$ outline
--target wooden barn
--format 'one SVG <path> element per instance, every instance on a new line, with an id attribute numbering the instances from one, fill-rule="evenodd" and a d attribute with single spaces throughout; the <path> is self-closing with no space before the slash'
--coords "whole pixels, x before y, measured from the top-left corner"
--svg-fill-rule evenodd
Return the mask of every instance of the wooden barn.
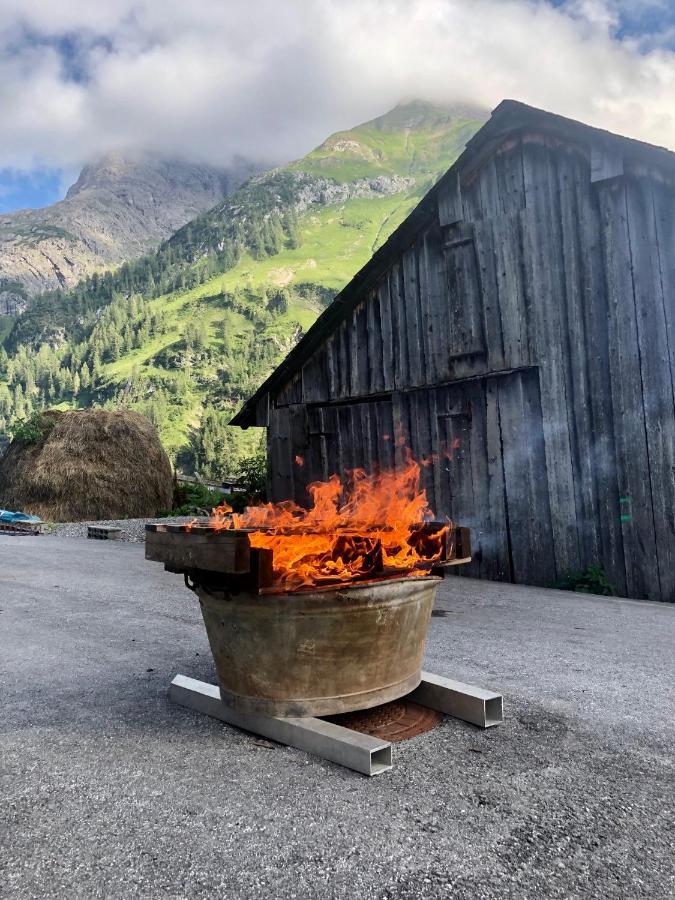
<path id="1" fill-rule="evenodd" d="M 342 292 L 234 419 L 238 426 L 268 426 L 271 498 L 306 500 L 306 483 L 352 467 L 390 466 L 398 462 L 402 441 L 420 462 L 434 512 L 471 527 L 475 557 L 469 575 L 542 585 L 593 564 L 601 564 L 614 590 L 625 596 L 675 601 L 675 154 L 511 101 L 503 101 L 457 161 Z"/>

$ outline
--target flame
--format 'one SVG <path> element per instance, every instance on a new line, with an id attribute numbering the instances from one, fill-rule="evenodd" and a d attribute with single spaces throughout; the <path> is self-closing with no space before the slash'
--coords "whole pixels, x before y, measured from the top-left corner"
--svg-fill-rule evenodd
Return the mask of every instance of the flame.
<path id="1" fill-rule="evenodd" d="M 425 491 L 420 485 L 420 466 L 409 457 L 403 468 L 370 474 L 361 469 L 350 470 L 344 488 L 337 474 L 325 482 L 314 482 L 307 487 L 312 504 L 308 510 L 291 501 L 248 507 L 243 514 L 235 514 L 226 504 L 214 510 L 209 525 L 217 528 L 254 529 L 250 535 L 251 547 L 273 549 L 274 586 L 283 590 L 295 590 L 301 587 L 324 585 L 390 574 L 421 574 L 442 556 L 450 523 L 429 523 L 433 518 Z"/>

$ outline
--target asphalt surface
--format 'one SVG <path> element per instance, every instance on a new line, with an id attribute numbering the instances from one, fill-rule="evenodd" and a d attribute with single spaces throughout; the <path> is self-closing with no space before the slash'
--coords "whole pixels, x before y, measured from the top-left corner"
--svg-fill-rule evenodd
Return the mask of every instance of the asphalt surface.
<path id="1" fill-rule="evenodd" d="M 435 731 L 395 746 L 395 770 L 371 780 L 298 751 L 267 742 L 168 703 L 167 688 L 176 672 L 205 680 L 216 680 L 197 604 L 180 579 L 143 560 L 143 546 L 62 538 L 0 536 L 0 895 L 4 898 L 515 898 L 663 898 L 675 896 L 673 862 L 675 707 L 675 606 L 594 597 L 449 578 L 442 587 L 429 638 L 427 669 L 503 692 L 506 723 L 486 732 L 449 718 Z"/>

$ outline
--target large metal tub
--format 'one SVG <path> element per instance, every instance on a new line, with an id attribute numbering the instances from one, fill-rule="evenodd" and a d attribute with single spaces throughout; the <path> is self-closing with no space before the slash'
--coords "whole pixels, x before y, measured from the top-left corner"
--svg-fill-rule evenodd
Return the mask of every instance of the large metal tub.
<path id="1" fill-rule="evenodd" d="M 279 594 L 234 594 L 197 589 L 198 596 L 225 703 L 241 709 L 278 716 L 321 716 L 367 708 L 401 697 L 416 688 L 421 680 L 421 666 L 431 611 L 440 577 L 406 577 L 311 591 Z"/>

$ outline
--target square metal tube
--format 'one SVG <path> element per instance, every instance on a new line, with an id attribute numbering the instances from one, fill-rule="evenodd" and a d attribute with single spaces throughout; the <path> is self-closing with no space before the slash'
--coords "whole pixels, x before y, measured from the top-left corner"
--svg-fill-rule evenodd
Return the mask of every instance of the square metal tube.
<path id="1" fill-rule="evenodd" d="M 221 698 L 219 687 L 177 674 L 171 684 L 170 697 L 172 701 L 208 715 L 247 731 L 257 734 L 286 745 L 309 752 L 369 776 L 380 774 L 392 768 L 392 749 L 390 743 L 317 718 L 309 717 L 297 718 L 269 716 L 235 709 L 224 704 Z"/>
<path id="2" fill-rule="evenodd" d="M 407 698 L 429 708 L 484 728 L 495 726 L 503 722 L 503 700 L 500 694 L 427 672 L 422 671 L 422 683 Z"/>

